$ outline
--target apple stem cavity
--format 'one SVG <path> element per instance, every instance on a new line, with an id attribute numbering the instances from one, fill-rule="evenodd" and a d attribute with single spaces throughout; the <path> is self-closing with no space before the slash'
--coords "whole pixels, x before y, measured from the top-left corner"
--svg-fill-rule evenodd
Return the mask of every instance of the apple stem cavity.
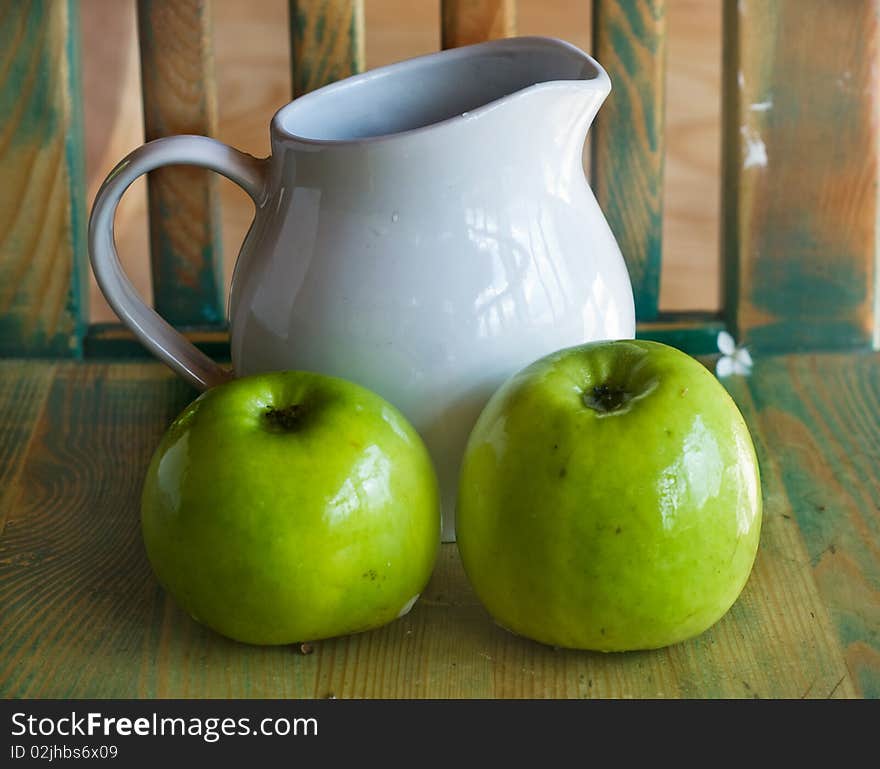
<path id="1" fill-rule="evenodd" d="M 303 408 L 301 404 L 294 404 L 281 408 L 269 407 L 264 413 L 264 417 L 272 430 L 280 432 L 291 432 L 295 430 L 300 426 L 303 414 Z"/>
<path id="2" fill-rule="evenodd" d="M 622 410 L 631 398 L 631 394 L 621 386 L 604 383 L 593 387 L 584 392 L 583 401 L 586 406 L 600 413 L 609 413 Z"/>

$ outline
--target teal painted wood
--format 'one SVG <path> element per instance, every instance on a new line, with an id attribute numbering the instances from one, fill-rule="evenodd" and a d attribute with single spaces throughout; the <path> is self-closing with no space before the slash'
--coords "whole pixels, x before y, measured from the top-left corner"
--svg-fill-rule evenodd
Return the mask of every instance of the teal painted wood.
<path id="1" fill-rule="evenodd" d="M 292 88 L 294 97 L 362 71 L 365 65 L 364 13 L 362 0 L 289 0 Z"/>
<path id="2" fill-rule="evenodd" d="M 593 49 L 596 57 L 608 71 L 613 85 L 612 93 L 601 110 L 591 131 L 592 181 L 597 197 L 623 252 L 633 285 L 638 321 L 652 321 L 658 316 L 662 242 L 666 41 L 665 0 L 593 0 Z"/>
<path id="3" fill-rule="evenodd" d="M 636 337 L 662 342 L 678 348 L 694 356 L 711 355 L 718 352 L 717 337 L 719 332 L 726 329 L 725 322 L 715 313 L 664 313 L 658 320 L 638 324 Z M 127 328 L 118 323 L 97 323 L 90 326 L 84 340 L 84 356 L 89 359 L 146 359 L 151 355 Z M 230 358 L 228 334 L 222 328 L 212 327 L 193 327 L 180 329 L 197 347 L 214 359 L 227 362 Z"/>
<path id="4" fill-rule="evenodd" d="M 87 316 L 84 157 L 79 59 L 78 7 L 74 0 L 33 0 L 21 3 L 10 0 L 0 3 L 0 166 L 4 178 L 0 190 L 0 356 L 42 356 L 77 357 L 81 354 Z"/>
<path id="5" fill-rule="evenodd" d="M 682 350 L 693 356 L 713 355 L 719 352 L 717 344 L 718 334 L 727 328 L 724 320 L 714 313 L 664 313 L 654 321 L 637 324 L 636 338 L 661 342 Z"/>
<path id="6" fill-rule="evenodd" d="M 878 187 L 877 105 L 880 94 L 878 59 L 878 7 L 875 0 L 828 3 L 821 0 L 782 0 L 772 3 L 742 3 L 726 0 L 724 14 L 723 144 L 723 226 L 722 248 L 725 276 L 725 309 L 738 338 L 759 352 L 870 347 L 876 334 L 877 293 Z"/>
<path id="7" fill-rule="evenodd" d="M 110 360 L 122 359 L 133 360 L 150 358 L 150 354 L 139 340 L 125 327 L 118 323 L 97 323 L 91 325 L 84 340 L 84 354 L 87 359 Z M 230 361 L 230 347 L 228 334 L 224 329 L 215 327 L 189 328 L 178 328 L 198 349 L 214 360 L 224 363 Z"/>
<path id="8" fill-rule="evenodd" d="M 150 173 L 148 179 L 150 238 L 154 306 L 171 324 L 179 326 L 221 324 L 225 318 L 225 296 L 219 202 L 214 175 L 205 169 L 186 167 L 161 168 Z M 147 141 L 174 134 L 216 134 L 217 120 L 211 37 L 211 0 L 138 0 L 138 19 L 145 132 Z"/>
<path id="9" fill-rule="evenodd" d="M 880 492 L 878 456 L 880 436 L 880 355 L 873 353 L 841 353 L 829 355 L 759 357 L 747 384 L 758 418 L 759 451 L 764 478 L 779 477 L 791 506 L 784 509 L 788 524 L 798 526 L 818 590 L 835 627 L 852 678 L 861 696 L 880 699 Z M 779 495 L 765 499 L 765 515 L 779 508 Z"/>

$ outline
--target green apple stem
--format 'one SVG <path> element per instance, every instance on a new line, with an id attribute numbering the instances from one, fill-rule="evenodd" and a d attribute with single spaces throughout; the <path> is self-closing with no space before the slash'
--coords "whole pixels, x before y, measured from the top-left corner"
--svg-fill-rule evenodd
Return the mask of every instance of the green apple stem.
<path id="1" fill-rule="evenodd" d="M 624 388 L 620 386 L 605 383 L 595 386 L 585 392 L 583 398 L 584 404 L 590 408 L 602 413 L 608 413 L 622 409 L 631 398 L 631 394 Z"/>
<path id="2" fill-rule="evenodd" d="M 303 414 L 303 407 L 299 404 L 293 404 L 282 408 L 269 407 L 264 414 L 268 423 L 273 430 L 284 432 L 291 432 L 299 427 Z"/>

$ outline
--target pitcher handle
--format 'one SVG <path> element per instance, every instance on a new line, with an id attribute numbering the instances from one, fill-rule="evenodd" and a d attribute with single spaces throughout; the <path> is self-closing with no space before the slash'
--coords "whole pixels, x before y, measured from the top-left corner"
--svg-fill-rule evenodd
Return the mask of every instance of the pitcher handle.
<path id="1" fill-rule="evenodd" d="M 120 199 L 132 182 L 142 174 L 162 166 L 178 164 L 201 166 L 216 171 L 241 186 L 259 208 L 265 195 L 266 161 L 252 157 L 216 140 L 202 136 L 180 135 L 154 140 L 133 151 L 112 170 L 98 192 L 91 213 L 88 238 L 91 264 L 99 286 L 110 305 L 122 321 L 150 351 L 192 385 L 203 390 L 233 378 L 232 372 L 220 366 L 199 350 L 143 301 L 123 271 L 114 242 L 114 217 Z"/>

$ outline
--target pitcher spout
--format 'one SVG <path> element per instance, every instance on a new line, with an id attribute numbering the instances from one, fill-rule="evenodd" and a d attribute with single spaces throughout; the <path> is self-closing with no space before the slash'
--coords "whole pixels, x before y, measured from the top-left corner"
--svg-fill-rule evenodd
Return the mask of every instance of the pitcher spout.
<path id="1" fill-rule="evenodd" d="M 523 37 L 503 39 L 452 49 L 384 67 L 326 86 L 298 99 L 280 110 L 273 119 L 273 132 L 277 138 L 303 144 L 347 144 L 378 141 L 441 129 L 462 120 L 478 118 L 491 112 L 497 113 L 513 102 L 534 102 L 529 108 L 542 111 L 549 102 L 548 96 L 568 114 L 578 117 L 576 129 L 585 132 L 612 87 L 607 73 L 591 56 L 565 41 L 547 37 Z"/>

